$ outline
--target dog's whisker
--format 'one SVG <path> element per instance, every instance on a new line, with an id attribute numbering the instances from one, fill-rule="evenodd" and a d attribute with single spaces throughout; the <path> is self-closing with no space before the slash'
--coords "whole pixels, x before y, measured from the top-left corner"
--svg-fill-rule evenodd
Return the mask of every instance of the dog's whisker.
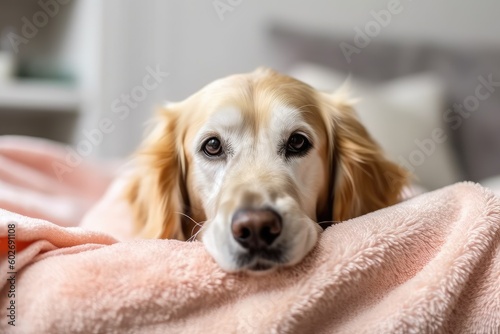
<path id="1" fill-rule="evenodd" d="M 187 218 L 191 221 L 197 226 L 202 227 L 202 223 L 204 222 L 196 222 L 193 218 L 186 214 L 181 212 L 174 212 L 176 213 L 183 216 Z"/>
<path id="2" fill-rule="evenodd" d="M 195 238 L 196 240 L 196 236 L 198 235 L 205 225 L 203 224 L 207 221 L 203 222 L 202 224 L 198 225 L 200 227 L 198 231 L 197 232 L 193 234 L 194 230 L 195 230 L 196 226 L 193 226 L 192 231 L 191 229 L 191 234 L 192 236 L 188 239 L 191 239 L 192 237 L 193 240 L 190 241 L 194 241 Z"/>
<path id="3" fill-rule="evenodd" d="M 188 239 L 187 240 L 188 242 L 192 242 L 195 241 L 198 235 L 203 229 L 205 226 L 204 224 L 201 228 Z"/>
<path id="4" fill-rule="evenodd" d="M 206 225 L 204 225 L 200 227 L 200 229 L 193 234 L 194 228 L 194 226 L 192 231 L 191 229 L 191 234 L 192 234 L 187 241 L 195 241 L 198 236 L 203 229 Z"/>
<path id="5" fill-rule="evenodd" d="M 198 222 L 193 219 L 193 218 L 186 214 L 181 212 L 174 212 L 182 216 L 187 218 L 192 222 L 195 224 L 192 229 L 190 235 L 191 233 L 191 237 L 190 237 L 185 241 L 189 242 L 194 241 L 197 236 L 201 231 L 205 225 L 203 224 L 207 221 Z M 199 229 L 195 234 L 194 231 L 196 227 L 199 227 Z"/>

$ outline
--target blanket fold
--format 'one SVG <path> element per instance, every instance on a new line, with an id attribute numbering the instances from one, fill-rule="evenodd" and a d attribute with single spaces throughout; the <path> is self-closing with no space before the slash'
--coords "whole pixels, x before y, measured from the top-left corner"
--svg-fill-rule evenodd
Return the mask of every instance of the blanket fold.
<path id="1" fill-rule="evenodd" d="M 32 217 L 48 220 L 62 226 L 77 226 L 81 218 L 89 209 L 105 192 L 113 177 L 113 170 L 109 164 L 95 164 L 83 160 L 77 163 L 68 159 L 68 148 L 60 144 L 48 140 L 19 136 L 0 136 L 0 208 Z"/>
<path id="2" fill-rule="evenodd" d="M 489 190 L 467 181 L 424 194 L 393 206 L 330 227 L 323 232 L 317 246 L 300 264 L 265 275 L 255 276 L 222 272 L 210 257 L 200 242 L 182 242 L 171 240 L 136 240 L 120 242 L 111 235 L 78 227 L 64 227 L 45 220 L 36 219 L 0 210 L 0 290 L 0 333 L 341 333 L 500 333 L 500 199 Z M 17 246 L 13 271 L 9 269 L 9 240 L 14 240 Z M 79 197 L 69 184 L 49 196 L 58 196 L 59 191 Z M 44 217 L 50 217 L 54 206 L 46 209 Z M 14 311 L 15 326 L 8 324 Z M 13 289 L 16 297 L 7 297 Z M 20 199 L 10 198 L 9 204 Z"/>

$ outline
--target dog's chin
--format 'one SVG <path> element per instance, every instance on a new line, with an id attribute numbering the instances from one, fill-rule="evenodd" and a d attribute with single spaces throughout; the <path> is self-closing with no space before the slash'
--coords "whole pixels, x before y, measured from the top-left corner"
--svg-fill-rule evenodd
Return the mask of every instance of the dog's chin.
<path id="1" fill-rule="evenodd" d="M 240 270 L 248 274 L 258 276 L 268 274 L 277 270 L 277 268 L 281 267 L 283 265 L 279 264 L 266 261 L 257 261 L 251 265 L 245 267 Z"/>
<path id="2" fill-rule="evenodd" d="M 232 273 L 246 273 L 255 276 L 260 276 L 268 274 L 276 271 L 281 268 L 284 268 L 293 266 L 300 262 L 308 254 L 304 254 L 304 255 L 291 261 L 283 261 L 279 260 L 277 261 L 265 259 L 266 258 L 256 257 L 248 261 L 241 261 L 235 260 L 227 262 L 223 261 L 218 261 L 217 258 L 214 258 L 217 263 L 224 271 Z"/>
<path id="3" fill-rule="evenodd" d="M 246 273 L 255 276 L 262 276 L 274 272 L 280 268 L 289 267 L 295 265 L 303 260 L 308 252 L 300 255 L 295 254 L 295 258 L 291 259 L 286 256 L 290 253 L 279 250 L 269 250 L 261 254 L 257 253 L 252 255 L 248 253 L 241 253 L 235 256 L 228 262 L 222 261 L 220 262 L 215 258 L 220 267 L 227 272 L 238 273 Z"/>
<path id="4" fill-rule="evenodd" d="M 243 253 L 232 257 L 231 261 L 218 261 L 218 257 L 214 257 L 214 258 L 218 265 L 224 270 L 228 272 L 235 273 L 247 273 L 251 275 L 262 275 L 270 273 L 275 271 L 279 268 L 289 265 L 278 257 L 274 259 L 269 259 L 269 257 L 254 255 L 256 256 L 251 256 L 247 253 Z"/>
<path id="5" fill-rule="evenodd" d="M 215 261 L 224 271 L 232 273 L 246 273 L 252 275 L 263 275 L 274 272 L 279 268 L 290 265 L 281 258 L 281 252 L 276 252 L 280 254 L 271 259 L 270 256 L 260 256 L 256 254 L 252 255 L 245 253 L 236 254 L 230 257 L 229 259 L 222 255 L 217 251 L 212 253 L 208 247 L 207 249 L 211 254 Z"/>

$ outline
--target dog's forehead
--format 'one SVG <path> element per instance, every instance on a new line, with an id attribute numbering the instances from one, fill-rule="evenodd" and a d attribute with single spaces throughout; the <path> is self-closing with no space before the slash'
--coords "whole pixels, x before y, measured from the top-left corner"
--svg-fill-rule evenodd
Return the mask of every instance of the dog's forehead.
<path id="1" fill-rule="evenodd" d="M 303 112 L 303 108 L 299 108 L 284 104 L 277 103 L 266 107 L 265 112 L 256 112 L 257 108 L 247 107 L 235 104 L 222 106 L 216 109 L 208 119 L 206 124 L 210 127 L 215 127 L 224 130 L 231 130 L 244 127 L 250 129 L 254 128 L 261 129 L 268 129 L 283 130 L 288 129 L 299 123 L 315 123 L 307 120 L 311 118 L 306 116 L 309 114 Z"/>
<path id="2" fill-rule="evenodd" d="M 255 131 L 269 126 L 283 128 L 291 126 L 297 122 L 303 121 L 315 128 L 321 126 L 321 119 L 316 105 L 314 89 L 292 78 L 276 74 L 259 75 L 252 74 L 229 77 L 216 82 L 210 86 L 206 93 L 208 98 L 211 111 L 208 121 L 213 124 L 217 124 L 224 127 L 235 127 L 242 125 Z"/>
<path id="3" fill-rule="evenodd" d="M 243 113 L 239 107 L 234 105 L 227 105 L 225 106 L 221 106 L 214 111 L 210 117 L 208 122 L 223 128 L 231 129 L 232 128 L 239 127 L 244 121 Z"/>

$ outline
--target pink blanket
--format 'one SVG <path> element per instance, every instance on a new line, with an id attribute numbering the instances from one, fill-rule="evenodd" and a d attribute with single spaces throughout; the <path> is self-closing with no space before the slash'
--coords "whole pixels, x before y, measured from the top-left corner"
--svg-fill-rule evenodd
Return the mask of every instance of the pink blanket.
<path id="1" fill-rule="evenodd" d="M 9 138 L 0 140 L 0 206 L 19 213 L 53 221 L 40 220 L 0 210 L 1 261 L 0 266 L 0 333 L 365 333 L 500 333 L 500 199 L 486 189 L 471 183 L 461 183 L 419 196 L 394 206 L 328 228 L 322 235 L 318 245 L 300 265 L 264 276 L 225 273 L 218 268 L 198 241 L 189 243 L 170 240 L 137 240 L 118 242 L 112 235 L 76 227 L 90 206 L 103 192 L 109 181 L 108 173 L 90 165 L 78 167 L 62 185 L 47 167 L 55 159 L 60 159 L 65 150 L 46 142 Z M 7 258 L 9 241 L 17 247 L 15 258 Z M 119 226 L 121 222 L 106 218 L 99 223 Z"/>

